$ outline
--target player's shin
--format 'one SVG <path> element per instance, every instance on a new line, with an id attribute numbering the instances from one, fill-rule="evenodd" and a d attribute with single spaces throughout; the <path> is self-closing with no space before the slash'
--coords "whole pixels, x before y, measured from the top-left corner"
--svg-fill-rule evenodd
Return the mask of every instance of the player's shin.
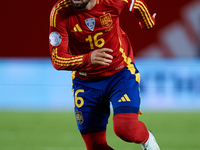
<path id="1" fill-rule="evenodd" d="M 87 150 L 114 150 L 114 149 L 110 147 L 107 143 L 106 138 L 106 131 L 101 131 L 99 132 L 98 132 L 87 134 L 82 135 L 83 138 L 87 148 Z"/>

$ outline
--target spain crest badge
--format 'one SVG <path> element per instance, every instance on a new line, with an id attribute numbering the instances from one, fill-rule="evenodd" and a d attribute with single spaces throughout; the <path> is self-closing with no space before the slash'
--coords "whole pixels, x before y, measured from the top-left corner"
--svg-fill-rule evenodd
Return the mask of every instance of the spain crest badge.
<path id="1" fill-rule="evenodd" d="M 108 14 L 105 14 L 99 17 L 100 19 L 101 25 L 105 28 L 107 28 L 111 27 L 112 23 L 113 24 L 112 18 L 110 13 L 106 13 Z"/>
<path id="2" fill-rule="evenodd" d="M 76 113 L 76 117 L 77 123 L 81 125 L 84 121 L 83 117 L 82 112 L 77 110 Z"/>

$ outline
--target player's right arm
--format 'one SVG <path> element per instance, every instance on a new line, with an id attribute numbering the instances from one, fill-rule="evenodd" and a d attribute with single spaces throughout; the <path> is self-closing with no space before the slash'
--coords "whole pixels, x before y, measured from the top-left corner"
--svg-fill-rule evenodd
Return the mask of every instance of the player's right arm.
<path id="1" fill-rule="evenodd" d="M 73 55 L 70 50 L 69 47 L 69 39 L 68 34 L 66 29 L 67 27 L 66 20 L 66 16 L 65 16 L 63 11 L 62 10 L 63 5 L 55 5 L 52 10 L 50 15 L 50 19 L 49 38 L 49 44 L 51 59 L 53 65 L 55 69 L 60 70 L 87 70 L 87 69 L 91 64 L 90 57 L 91 53 L 87 54 L 79 55 Z"/>

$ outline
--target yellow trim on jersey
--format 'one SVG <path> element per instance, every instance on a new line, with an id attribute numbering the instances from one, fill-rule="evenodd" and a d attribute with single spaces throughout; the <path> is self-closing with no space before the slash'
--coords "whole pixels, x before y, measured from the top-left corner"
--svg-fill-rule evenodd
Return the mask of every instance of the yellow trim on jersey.
<path id="1" fill-rule="evenodd" d="M 124 58 L 124 62 L 128 63 L 127 64 L 128 70 L 132 73 L 130 74 L 135 74 L 135 78 L 138 83 L 140 83 L 140 73 L 138 72 L 139 73 L 135 73 L 136 71 L 134 64 L 130 63 L 132 62 L 131 58 L 126 56 L 124 50 L 120 47 L 119 51 L 122 53 L 122 57 Z M 119 37 L 118 37 L 120 45 L 121 47 L 121 41 Z"/>
<path id="2" fill-rule="evenodd" d="M 75 79 L 76 76 L 75 75 L 76 71 L 73 71 L 72 74 L 72 80 Z M 72 83 L 73 85 L 73 82 Z"/>
<path id="3" fill-rule="evenodd" d="M 54 50 L 53 48 L 52 55 L 52 60 L 56 65 L 63 66 L 71 66 L 76 65 L 83 64 L 83 57 L 82 55 L 69 58 L 67 58 L 59 57 L 57 54 L 57 48 L 55 48 Z"/>
<path id="4" fill-rule="evenodd" d="M 124 60 L 127 64 L 128 70 L 130 70 L 131 74 L 135 74 L 136 69 L 135 68 L 133 64 L 130 63 L 132 62 L 131 58 L 127 57 L 125 54 L 124 50 L 120 47 L 120 49 L 119 49 L 122 54 L 122 56 L 124 59 Z"/>
<path id="5" fill-rule="evenodd" d="M 140 73 L 139 72 L 135 74 L 136 78 L 136 80 L 139 84 L 140 82 Z"/>
<path id="6" fill-rule="evenodd" d="M 144 21 L 146 26 L 147 26 L 148 29 L 153 27 L 154 25 L 154 21 L 153 21 L 149 12 L 145 5 L 140 1 L 136 0 L 136 3 L 134 5 L 134 9 L 138 9 L 140 12 Z"/>
<path id="7" fill-rule="evenodd" d="M 53 20 L 55 11 L 55 7 L 54 7 L 51 12 L 50 17 L 50 26 L 53 26 Z"/>
<path id="8" fill-rule="evenodd" d="M 123 56 L 124 60 L 127 64 L 128 70 L 132 73 L 130 74 L 135 74 L 135 79 L 140 85 L 140 73 L 138 72 L 139 73 L 135 73 L 136 71 L 135 66 L 132 64 L 130 63 L 132 62 L 131 59 L 132 58 L 127 57 L 125 54 L 124 50 L 120 47 L 120 51 L 122 54 L 122 58 Z M 124 96 L 128 102 L 130 100 L 128 96 L 128 95 L 125 94 Z M 124 98 L 123 100 L 123 97 L 117 102 L 121 102 L 125 100 Z M 138 115 L 141 116 L 142 114 L 141 110 L 139 110 Z M 119 37 L 118 37 L 120 45 L 121 47 L 121 41 Z M 139 90 L 140 92 L 140 88 L 139 86 Z"/>
<path id="9" fill-rule="evenodd" d="M 127 3 L 128 3 L 128 0 L 121 0 L 124 1 Z"/>
<path id="10" fill-rule="evenodd" d="M 62 0 L 57 6 L 53 8 L 50 16 L 50 26 L 56 27 L 56 18 L 59 10 L 60 10 L 65 7 L 69 7 L 67 6 L 71 5 L 71 0 L 67 0 L 66 2 L 66 0 Z"/>

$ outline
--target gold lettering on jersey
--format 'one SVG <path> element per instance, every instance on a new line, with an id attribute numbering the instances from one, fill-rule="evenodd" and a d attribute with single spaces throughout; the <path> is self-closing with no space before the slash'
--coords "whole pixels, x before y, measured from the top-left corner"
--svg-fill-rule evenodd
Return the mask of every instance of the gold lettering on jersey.
<path id="1" fill-rule="evenodd" d="M 111 27 L 112 23 L 113 24 L 112 18 L 110 13 L 106 13 L 108 14 L 105 14 L 99 17 L 100 19 L 101 25 L 105 28 L 107 28 Z"/>

